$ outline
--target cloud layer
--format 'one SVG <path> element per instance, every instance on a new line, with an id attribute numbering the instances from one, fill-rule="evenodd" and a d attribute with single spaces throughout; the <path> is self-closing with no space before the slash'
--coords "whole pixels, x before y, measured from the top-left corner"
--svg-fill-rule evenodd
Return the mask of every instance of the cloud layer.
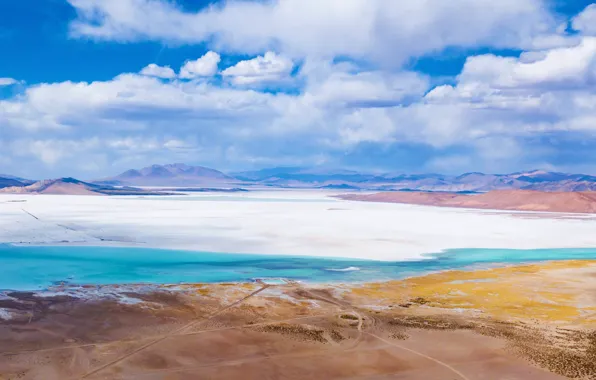
<path id="1" fill-rule="evenodd" d="M 389 59 L 394 63 L 452 46 L 461 47 L 493 46 L 498 47 L 528 47 L 537 35 L 553 31 L 558 25 L 555 19 L 548 11 L 547 3 L 542 0 L 454 0 L 447 2 L 440 0 L 411 0 L 397 1 L 375 0 L 280 0 L 263 2 L 233 0 L 210 6 L 197 12 L 186 12 L 173 3 L 160 0 L 68 0 L 77 11 L 78 17 L 71 25 L 71 34 L 76 37 L 87 37 L 99 40 L 132 41 L 152 40 L 173 43 L 210 43 L 212 47 L 227 52 L 256 53 L 273 49 L 294 57 L 315 56 L 324 57 L 347 56 L 384 62 Z"/>
<path id="2" fill-rule="evenodd" d="M 566 20 L 549 12 L 546 3 L 536 0 L 379 1 L 342 0 L 338 1 L 283 0 L 263 3 L 231 1 L 192 13 L 162 0 L 68 0 L 79 13 L 71 25 L 71 37 L 126 42 L 153 40 L 165 43 L 206 44 L 212 49 L 199 57 L 190 57 L 177 68 L 148 63 L 136 73 L 123 73 L 109 81 L 48 83 L 24 87 L 20 93 L 0 101 L 0 164 L 19 175 L 27 171 L 39 176 L 65 173 L 91 178 L 152 163 L 182 161 L 232 169 L 281 165 L 355 166 L 386 170 L 457 172 L 467 170 L 506 171 L 534 167 L 595 172 L 596 154 L 585 154 L 581 164 L 575 158 L 585 144 L 594 144 L 596 124 L 596 35 L 592 27 L 596 9 L 592 5 L 569 21 L 573 31 L 565 30 Z M 470 54 L 458 76 L 442 79 L 408 69 L 408 60 L 451 48 L 489 48 L 490 54 Z M 497 48 L 519 48 L 522 54 L 499 54 Z M 230 53 L 241 53 L 243 58 L 232 60 Z"/>

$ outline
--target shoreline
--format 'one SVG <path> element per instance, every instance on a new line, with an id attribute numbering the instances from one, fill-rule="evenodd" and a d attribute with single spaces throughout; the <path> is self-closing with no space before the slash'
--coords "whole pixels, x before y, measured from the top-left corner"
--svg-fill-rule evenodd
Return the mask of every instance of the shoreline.
<path id="1" fill-rule="evenodd" d="M 76 246 L 52 245 L 24 245 L 4 244 L 0 246 L 0 252 L 11 275 L 0 284 L 2 291 L 43 291 L 55 287 L 51 284 L 62 284 L 70 286 L 151 285 L 157 286 L 164 285 L 240 283 L 249 283 L 259 279 L 263 281 L 285 279 L 309 284 L 334 286 L 339 284 L 352 285 L 396 281 L 438 273 L 453 271 L 472 272 L 496 268 L 546 264 L 551 262 L 588 261 L 596 260 L 596 248 L 519 250 L 503 249 L 455 249 L 426 255 L 421 259 L 389 262 L 373 260 L 327 257 L 246 254 L 189 251 L 139 247 L 80 246 L 90 249 L 85 251 L 75 250 Z M 29 274 L 39 273 L 40 277 L 36 283 L 20 280 L 25 274 L 19 275 L 21 264 L 26 262 Z M 95 273 L 106 273 L 108 277 L 102 281 Z M 156 265 L 164 269 L 155 272 Z M 213 271 L 220 274 L 209 275 Z M 49 271 L 42 268 L 55 268 Z"/>
<path id="2" fill-rule="evenodd" d="M 544 260 L 510 263 L 490 263 L 466 266 L 459 268 L 449 268 L 409 275 L 401 278 L 354 281 L 339 280 L 335 281 L 318 281 L 302 280 L 280 277 L 271 277 L 255 278 L 249 281 L 182 282 L 164 283 L 141 282 L 121 283 L 104 283 L 100 284 L 84 283 L 70 283 L 65 280 L 41 289 L 0 289 L 0 299 L 10 293 L 23 294 L 32 294 L 40 296 L 50 296 L 68 293 L 72 295 L 77 294 L 79 299 L 92 300 L 97 300 L 101 298 L 85 297 L 86 293 L 104 292 L 109 295 L 120 292 L 132 292 L 137 291 L 150 292 L 158 292 L 162 290 L 174 291 L 197 287 L 212 286 L 241 286 L 267 285 L 274 286 L 295 283 L 311 288 L 324 287 L 351 288 L 388 286 L 393 284 L 438 277 L 453 277 L 456 282 L 455 276 L 472 277 L 486 273 L 520 269 L 532 267 L 533 268 L 547 269 L 553 267 L 560 267 L 572 269 L 580 267 L 596 266 L 596 258 L 578 259 Z"/>

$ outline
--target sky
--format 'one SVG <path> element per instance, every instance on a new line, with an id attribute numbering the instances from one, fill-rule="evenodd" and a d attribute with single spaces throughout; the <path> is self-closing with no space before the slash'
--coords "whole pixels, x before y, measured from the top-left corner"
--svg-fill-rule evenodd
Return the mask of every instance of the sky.
<path id="1" fill-rule="evenodd" d="M 537 169 L 596 174 L 596 3 L 582 0 L 227 0 L 0 0 L 0 172 L 30 178 L 75 177 L 92 180 L 153 164 L 184 163 L 234 171 L 281 166 L 316 166 L 378 172 L 437 172 L 449 174 L 477 171 L 500 173 Z"/>

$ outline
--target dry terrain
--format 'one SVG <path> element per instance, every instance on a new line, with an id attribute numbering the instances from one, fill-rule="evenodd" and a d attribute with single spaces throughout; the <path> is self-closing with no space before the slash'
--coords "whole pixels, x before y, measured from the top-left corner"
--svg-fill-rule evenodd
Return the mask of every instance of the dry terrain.
<path id="1" fill-rule="evenodd" d="M 316 286 L 290 282 L 272 285 L 262 283 L 170 286 L 118 286 L 57 288 L 42 294 L 9 292 L 0 298 L 0 379 L 11 379 L 305 379 L 531 379 L 596 378 L 596 283 L 596 263 L 577 261 L 501 268 L 471 272 L 447 272 L 387 283 Z"/>
<path id="2" fill-rule="evenodd" d="M 596 192 L 547 192 L 524 190 L 497 190 L 482 194 L 467 194 L 432 192 L 387 192 L 372 194 L 350 194 L 339 196 L 343 199 L 376 202 L 397 203 L 478 209 L 561 212 L 570 213 L 596 213 Z"/>

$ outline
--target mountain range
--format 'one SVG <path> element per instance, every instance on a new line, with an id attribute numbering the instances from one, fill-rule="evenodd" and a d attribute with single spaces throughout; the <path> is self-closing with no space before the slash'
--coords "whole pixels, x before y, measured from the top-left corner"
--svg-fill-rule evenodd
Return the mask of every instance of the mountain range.
<path id="1" fill-rule="evenodd" d="M 457 192 L 485 192 L 493 190 L 501 190 L 516 189 L 546 191 L 596 191 L 596 176 L 543 171 L 537 170 L 507 174 L 488 174 L 477 172 L 466 173 L 458 176 L 437 174 L 401 174 L 391 173 L 379 174 L 361 173 L 356 171 L 289 168 L 277 168 L 250 172 L 232 173 L 234 177 L 240 180 L 259 183 L 264 185 L 284 187 L 307 187 L 387 191 L 398 190 Z"/>
<path id="2" fill-rule="evenodd" d="M 275 168 L 257 171 L 233 173 L 234 177 L 241 180 L 260 183 L 264 185 L 286 187 L 308 187 L 388 191 L 397 190 L 458 192 L 484 192 L 494 190 L 519 189 L 545 191 L 596 191 L 596 176 L 552 172 L 537 170 L 507 174 L 488 174 L 477 172 L 471 172 L 456 176 L 430 173 L 426 174 L 408 174 L 394 173 L 374 174 L 343 170 L 334 170 L 291 168 Z"/>
<path id="3" fill-rule="evenodd" d="M 102 179 L 98 181 L 93 182 L 97 183 L 111 185 L 150 186 L 199 186 L 223 184 L 234 182 L 238 182 L 238 180 L 223 173 L 217 170 L 199 166 L 190 166 L 185 164 L 177 163 L 178 164 L 154 165 L 140 169 L 130 169 L 116 176 Z"/>
<path id="4" fill-rule="evenodd" d="M 507 174 L 488 174 L 477 172 L 465 173 L 461 175 L 382 173 L 369 173 L 347 170 L 338 170 L 322 168 L 280 167 L 254 171 L 236 172 L 227 174 L 217 170 L 200 166 L 192 166 L 184 164 L 170 164 L 166 165 L 154 165 L 140 169 L 130 169 L 116 176 L 83 182 L 85 187 L 98 186 L 108 189 L 116 187 L 142 186 L 149 187 L 173 187 L 226 189 L 239 187 L 320 188 L 344 190 L 460 192 L 486 192 L 494 190 L 530 190 L 554 192 L 596 191 L 596 176 L 545 171 L 537 170 Z M 7 187 L 13 188 L 31 186 L 33 181 L 6 175 L 0 175 L 0 188 Z"/>

